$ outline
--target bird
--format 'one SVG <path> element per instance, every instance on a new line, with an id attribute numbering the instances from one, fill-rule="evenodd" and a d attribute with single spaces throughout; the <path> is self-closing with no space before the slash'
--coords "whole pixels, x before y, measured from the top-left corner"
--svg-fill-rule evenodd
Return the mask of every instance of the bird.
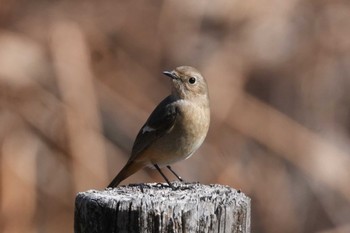
<path id="1" fill-rule="evenodd" d="M 162 73 L 171 79 L 171 94 L 161 101 L 153 111 L 138 133 L 134 142 L 129 160 L 107 187 L 112 188 L 118 186 L 122 181 L 138 171 L 146 167 L 155 167 L 168 184 L 173 187 L 169 180 L 160 169 L 162 167 L 167 167 L 180 181 L 184 180 L 174 172 L 170 165 L 174 163 L 188 158 L 193 155 L 201 145 L 205 139 L 209 128 L 210 120 L 210 113 L 209 98 L 207 82 L 197 69 L 190 66 L 180 66 L 171 71 L 165 71 Z"/>

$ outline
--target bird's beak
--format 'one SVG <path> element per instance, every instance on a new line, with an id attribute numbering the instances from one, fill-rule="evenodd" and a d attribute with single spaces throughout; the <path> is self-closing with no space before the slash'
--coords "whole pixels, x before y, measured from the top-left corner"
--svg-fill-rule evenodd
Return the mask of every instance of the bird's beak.
<path id="1" fill-rule="evenodd" d="M 168 71 L 164 71 L 163 74 L 173 79 L 179 79 L 179 78 L 176 74 L 175 72 L 171 71 L 172 72 Z"/>

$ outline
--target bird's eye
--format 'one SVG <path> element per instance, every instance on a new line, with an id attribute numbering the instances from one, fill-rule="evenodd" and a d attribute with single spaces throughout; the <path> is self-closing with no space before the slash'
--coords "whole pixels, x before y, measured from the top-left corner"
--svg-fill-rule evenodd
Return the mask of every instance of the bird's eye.
<path id="1" fill-rule="evenodd" d="M 196 78 L 194 77 L 190 77 L 188 81 L 189 81 L 190 84 L 195 84 L 196 82 Z"/>

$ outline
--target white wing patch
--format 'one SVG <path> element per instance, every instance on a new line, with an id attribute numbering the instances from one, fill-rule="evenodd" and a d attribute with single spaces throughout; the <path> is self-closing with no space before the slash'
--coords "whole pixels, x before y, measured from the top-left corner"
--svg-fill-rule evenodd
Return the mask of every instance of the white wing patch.
<path id="1" fill-rule="evenodd" d="M 151 132 L 157 130 L 153 128 L 148 126 L 149 125 L 147 125 L 143 127 L 142 130 L 142 134 L 144 134 L 146 132 Z"/>

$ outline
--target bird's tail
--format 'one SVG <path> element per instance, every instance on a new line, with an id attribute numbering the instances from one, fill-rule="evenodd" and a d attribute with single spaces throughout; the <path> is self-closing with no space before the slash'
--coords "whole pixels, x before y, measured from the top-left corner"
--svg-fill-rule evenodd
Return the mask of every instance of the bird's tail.
<path id="1" fill-rule="evenodd" d="M 128 162 L 118 174 L 112 181 L 108 186 L 108 188 L 116 187 L 119 183 L 142 168 L 145 166 L 141 163 L 133 162 Z"/>

